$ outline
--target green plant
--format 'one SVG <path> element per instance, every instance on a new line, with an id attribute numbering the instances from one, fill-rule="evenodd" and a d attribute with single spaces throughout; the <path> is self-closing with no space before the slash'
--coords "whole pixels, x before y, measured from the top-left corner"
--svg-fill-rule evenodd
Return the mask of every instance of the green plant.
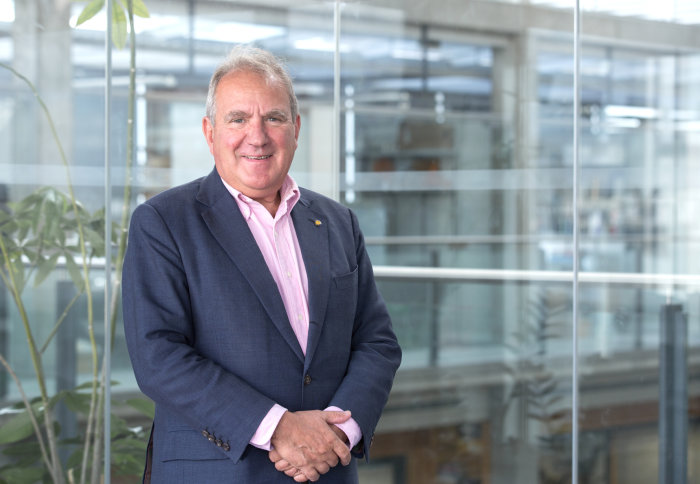
<path id="1" fill-rule="evenodd" d="M 571 312 L 571 306 L 565 291 L 543 289 L 534 299 L 528 301 L 522 329 L 513 334 L 513 340 L 507 347 L 515 359 L 505 367 L 511 383 L 503 408 L 503 417 L 510 411 L 519 411 L 519 439 L 525 439 L 531 435 L 535 436 L 539 455 L 536 474 L 537 482 L 544 484 L 555 484 L 571 482 L 571 419 L 576 417 L 564 402 L 564 395 L 568 393 L 570 375 L 555 370 L 557 362 L 549 346 L 571 338 L 566 318 Z M 601 483 L 600 469 L 605 466 L 601 461 L 606 444 L 605 436 L 591 431 L 579 434 L 579 483 Z M 531 423 L 537 424 L 533 432 L 527 427 Z"/>
<path id="2" fill-rule="evenodd" d="M 561 338 L 566 329 L 565 324 L 559 318 L 571 309 L 566 303 L 558 302 L 556 293 L 544 290 L 533 300 L 528 301 L 522 329 L 513 334 L 513 341 L 506 345 L 513 357 L 510 363 L 505 366 L 505 371 L 509 375 L 510 385 L 502 410 L 503 418 L 511 411 L 518 412 L 519 440 L 526 440 L 530 434 L 529 423 L 537 423 L 534 431 L 539 449 L 546 455 L 555 455 L 555 460 L 566 459 L 569 455 L 562 451 L 562 442 L 567 442 L 567 436 L 570 431 L 570 414 L 562 407 L 561 375 L 557 375 L 553 369 L 552 355 L 548 347 L 554 339 Z M 540 462 L 540 482 L 553 482 L 550 478 L 542 476 L 545 465 Z"/>
<path id="3" fill-rule="evenodd" d="M 19 379 L 5 358 L 0 354 L 0 365 L 11 375 L 17 386 L 23 402 L 14 409 L 16 415 L 4 423 L 0 431 L 0 445 L 6 445 L 2 452 L 12 461 L 11 465 L 0 468 L 0 482 L 84 482 L 98 483 L 102 472 L 101 455 L 104 427 L 102 412 L 107 384 L 103 361 L 100 365 L 94 325 L 93 296 L 90 283 L 90 271 L 94 258 L 105 256 L 106 241 L 119 247 L 114 263 L 115 290 L 111 302 L 111 333 L 115 332 L 121 265 L 125 249 L 131 191 L 130 173 L 133 159 L 133 125 L 135 89 L 135 46 L 134 15 L 149 16 L 143 0 L 127 0 L 125 4 L 117 0 L 112 0 L 113 43 L 118 47 L 124 47 L 128 30 L 130 34 L 130 73 L 126 164 L 127 174 L 120 227 L 111 226 L 107 240 L 103 208 L 90 214 L 75 197 L 67 159 L 50 113 L 33 84 L 24 76 L 8 65 L 0 63 L 0 67 L 8 70 L 31 89 L 47 121 L 66 172 L 67 195 L 51 188 L 41 188 L 21 201 L 8 204 L 8 210 L 0 213 L 0 275 L 18 311 L 25 332 L 40 396 L 30 400 L 26 395 Z M 91 381 L 72 390 L 49 395 L 42 356 L 61 326 L 68 312 L 79 299 L 84 297 L 87 308 L 87 331 L 90 339 L 92 375 Z M 76 294 L 56 321 L 48 338 L 39 347 L 22 294 L 28 283 L 40 285 L 59 263 L 64 263 L 76 290 Z M 116 472 L 134 467 L 142 452 L 143 431 L 129 429 L 123 421 L 112 416 L 111 434 Z M 79 441 L 60 439 L 60 429 L 55 418 L 55 407 L 60 401 L 83 418 L 85 431 Z M 105 0 L 93 0 L 87 4 L 79 18 L 79 24 L 93 17 L 105 6 Z M 65 463 L 58 451 L 61 446 L 79 447 Z M 142 400 L 128 403 L 147 414 L 153 413 L 149 402 Z"/>

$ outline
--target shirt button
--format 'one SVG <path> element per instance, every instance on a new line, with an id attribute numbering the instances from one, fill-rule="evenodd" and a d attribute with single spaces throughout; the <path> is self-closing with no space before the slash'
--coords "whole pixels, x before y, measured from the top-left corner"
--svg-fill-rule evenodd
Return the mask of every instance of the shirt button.
<path id="1" fill-rule="evenodd" d="M 312 379 L 308 373 L 304 378 L 304 385 L 309 385 L 311 383 Z"/>

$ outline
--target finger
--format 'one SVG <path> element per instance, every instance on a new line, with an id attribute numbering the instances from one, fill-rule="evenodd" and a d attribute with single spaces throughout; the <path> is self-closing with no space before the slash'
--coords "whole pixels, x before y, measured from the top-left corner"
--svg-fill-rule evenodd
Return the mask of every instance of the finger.
<path id="1" fill-rule="evenodd" d="M 275 469 L 281 472 L 285 472 L 288 470 L 296 470 L 296 468 L 283 459 L 281 459 L 281 460 L 275 463 Z"/>
<path id="2" fill-rule="evenodd" d="M 275 450 L 273 449 L 274 450 L 270 450 L 268 454 L 269 459 L 274 463 L 275 463 L 282 459 L 281 455 Z"/>
<path id="3" fill-rule="evenodd" d="M 330 424 L 337 424 L 345 422 L 351 418 L 351 411 L 323 411 L 322 415 L 325 421 Z"/>
<path id="4" fill-rule="evenodd" d="M 340 460 L 338 456 L 334 453 L 324 460 L 324 464 L 329 466 L 329 468 L 331 468 L 337 466 Z"/>
<path id="5" fill-rule="evenodd" d="M 330 469 L 332 467 L 325 463 L 321 463 L 316 466 L 316 468 L 317 472 L 321 475 L 326 474 Z"/>
<path id="6" fill-rule="evenodd" d="M 351 462 L 352 456 L 350 450 L 346 444 L 339 440 L 334 444 L 333 449 L 343 466 L 347 466 Z"/>
<path id="7" fill-rule="evenodd" d="M 310 481 L 314 482 L 318 480 L 320 478 L 320 474 L 312 467 L 304 467 L 302 470 L 302 476 L 303 476 Z M 297 478 L 301 476 L 298 475 L 294 477 L 297 482 L 305 482 L 302 480 L 303 481 L 298 481 Z"/>

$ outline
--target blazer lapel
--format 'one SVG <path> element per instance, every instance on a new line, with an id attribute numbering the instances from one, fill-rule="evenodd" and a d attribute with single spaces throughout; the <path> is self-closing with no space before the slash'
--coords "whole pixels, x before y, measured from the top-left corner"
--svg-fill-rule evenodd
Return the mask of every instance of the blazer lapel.
<path id="1" fill-rule="evenodd" d="M 327 218 L 323 215 L 314 211 L 304 197 L 302 192 L 302 197 L 292 211 L 292 218 L 307 274 L 308 286 L 309 328 L 307 344 L 305 365 L 306 369 L 312 359 L 319 341 L 323 326 L 328 301 L 329 287 L 331 281 L 328 224 Z"/>
<path id="2" fill-rule="evenodd" d="M 275 326 L 300 359 L 304 361 L 304 355 L 289 322 L 283 302 L 273 278 L 252 234 L 235 201 L 221 181 L 215 169 L 203 182 L 197 199 L 209 207 L 202 212 L 202 217 L 214 237 L 250 284 Z"/>

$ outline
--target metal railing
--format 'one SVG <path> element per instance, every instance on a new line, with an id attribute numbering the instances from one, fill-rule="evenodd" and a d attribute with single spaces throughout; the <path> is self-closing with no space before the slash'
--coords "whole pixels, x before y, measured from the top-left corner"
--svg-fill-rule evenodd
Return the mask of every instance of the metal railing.
<path id="1" fill-rule="evenodd" d="M 573 271 L 565 271 L 493 269 L 451 268 L 431 267 L 394 266 L 374 265 L 374 275 L 380 279 L 446 282 L 490 281 L 519 282 L 523 283 L 532 282 L 569 283 L 573 281 Z M 680 286 L 696 289 L 700 288 L 700 275 L 676 274 L 624 273 L 620 272 L 579 272 L 578 276 L 581 283 L 594 283 L 664 287 L 669 289 Z"/>

